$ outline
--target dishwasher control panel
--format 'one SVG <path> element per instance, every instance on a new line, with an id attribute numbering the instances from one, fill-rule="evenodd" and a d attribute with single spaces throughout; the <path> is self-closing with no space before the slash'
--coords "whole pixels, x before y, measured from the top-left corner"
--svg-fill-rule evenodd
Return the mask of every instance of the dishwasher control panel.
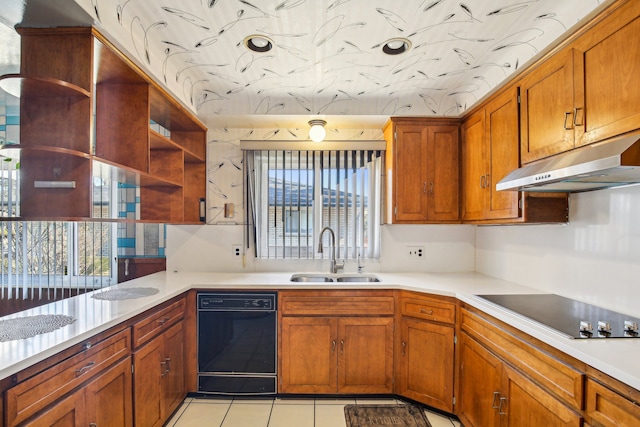
<path id="1" fill-rule="evenodd" d="M 198 310 L 227 311 L 251 311 L 255 310 L 262 311 L 276 311 L 277 293 L 198 293 Z"/>

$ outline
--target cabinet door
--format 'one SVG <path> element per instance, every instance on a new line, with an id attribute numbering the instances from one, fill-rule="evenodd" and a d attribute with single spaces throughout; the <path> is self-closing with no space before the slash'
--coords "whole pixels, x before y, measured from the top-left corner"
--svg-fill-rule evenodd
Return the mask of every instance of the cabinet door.
<path id="1" fill-rule="evenodd" d="M 135 352 L 133 356 L 134 364 L 134 417 L 136 426 L 160 426 L 164 423 L 162 379 L 166 374 L 166 363 L 162 354 L 162 345 L 163 337 L 159 336 L 149 342 L 139 350 Z"/>
<path id="2" fill-rule="evenodd" d="M 336 319 L 320 317 L 282 317 L 280 338 L 281 342 L 279 356 L 280 364 L 280 392 L 287 393 L 335 393 L 337 389 L 337 323 Z"/>
<path id="3" fill-rule="evenodd" d="M 561 402 L 516 371 L 505 365 L 503 369 L 504 374 L 503 391 L 507 398 L 500 407 L 501 414 L 504 418 L 507 426 L 530 427 L 537 427 L 541 426 L 550 427 L 578 427 L 582 425 L 582 420 L 581 416 L 562 404 Z"/>
<path id="4" fill-rule="evenodd" d="M 339 350 L 338 359 L 338 393 L 391 393 L 393 385 L 393 325 L 394 319 L 390 317 L 371 318 L 362 317 L 360 318 L 339 318 L 338 323 Z"/>
<path id="5" fill-rule="evenodd" d="M 401 346 L 399 353 L 400 374 L 397 379 L 399 388 L 398 394 L 448 412 L 453 412 L 454 355 L 454 327 L 436 324 L 418 320 L 403 318 L 401 322 Z"/>
<path id="6" fill-rule="evenodd" d="M 501 395 L 502 383 L 501 373 L 502 367 L 501 361 L 495 356 L 463 332 L 460 342 L 460 395 L 458 413 L 464 425 L 471 427 L 494 427 L 499 425 L 501 420 L 498 410 L 501 399 L 506 397 Z"/>
<path id="7" fill-rule="evenodd" d="M 574 102 L 573 79 L 573 53 L 571 49 L 566 49 L 547 60 L 538 68 L 521 81 L 521 162 L 526 163 L 574 148 Z"/>
<path id="8" fill-rule="evenodd" d="M 576 107 L 582 108 L 578 112 L 578 126 L 576 126 L 576 145 L 584 145 L 640 128 L 640 85 L 636 83 L 640 70 L 640 16 L 640 4 L 632 1 L 625 5 L 578 40 L 576 44 L 576 71 L 575 75 L 576 99 Z"/>
<path id="9" fill-rule="evenodd" d="M 186 395 L 184 369 L 184 350 L 185 334 L 182 320 L 164 333 L 164 355 L 166 366 L 166 373 L 164 377 L 164 384 L 165 414 L 170 415 L 180 404 Z"/>
<path id="10" fill-rule="evenodd" d="M 427 125 L 409 125 L 403 124 L 396 126 L 396 143 L 394 171 L 395 220 L 399 222 L 406 221 L 428 221 L 427 174 Z"/>
<path id="11" fill-rule="evenodd" d="M 460 183 L 459 173 L 460 151 L 458 135 L 459 131 L 458 126 L 429 126 L 427 130 L 427 174 L 428 212 L 427 216 L 429 221 L 457 221 L 460 217 L 459 209 Z"/>
<path id="12" fill-rule="evenodd" d="M 85 418 L 85 394 L 83 388 L 60 400 L 34 418 L 20 425 L 27 427 L 83 427 L 86 425 Z"/>
<path id="13" fill-rule="evenodd" d="M 637 391 L 627 391 L 621 390 L 622 394 L 618 393 L 591 379 L 586 380 L 586 406 L 585 413 L 595 426 L 603 426 L 607 427 L 620 426 L 630 427 L 640 425 L 640 408 L 637 403 Z"/>
<path id="14" fill-rule="evenodd" d="M 462 126 L 462 157 L 463 215 L 462 219 L 467 221 L 485 219 L 485 208 L 487 204 L 486 181 L 486 177 L 489 173 L 490 166 L 488 164 L 489 155 L 485 138 L 485 109 L 467 119 Z"/>
<path id="15" fill-rule="evenodd" d="M 129 427 L 133 425 L 132 408 L 132 389 L 131 358 L 126 358 L 105 372 L 86 386 L 87 410 L 87 421 L 89 425 L 106 426 L 116 426 Z"/>
<path id="16" fill-rule="evenodd" d="M 519 201 L 521 193 L 516 191 L 496 191 L 496 184 L 512 171 L 519 167 L 519 131 L 517 90 L 513 89 L 503 94 L 486 106 L 486 137 L 490 161 L 490 171 L 485 183 L 488 196 L 488 204 L 485 214 L 486 219 L 497 219 L 516 218 L 520 216 Z"/>

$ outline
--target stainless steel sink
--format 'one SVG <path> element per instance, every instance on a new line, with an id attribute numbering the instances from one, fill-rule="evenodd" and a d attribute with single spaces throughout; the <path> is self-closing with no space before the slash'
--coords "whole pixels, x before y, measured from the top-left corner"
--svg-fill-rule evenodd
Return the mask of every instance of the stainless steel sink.
<path id="1" fill-rule="evenodd" d="M 311 283 L 316 282 L 341 282 L 346 283 L 350 282 L 354 283 L 361 282 L 361 283 L 366 282 L 371 283 L 376 282 L 380 282 L 380 279 L 374 275 L 351 274 L 339 275 L 316 273 L 299 273 L 291 276 L 290 281 L 295 282 L 307 282 Z"/>
<path id="2" fill-rule="evenodd" d="M 290 281 L 295 282 L 334 282 L 333 278 L 327 275 L 319 274 L 295 274 L 291 276 Z"/>
<path id="3" fill-rule="evenodd" d="M 380 282 L 380 279 L 378 277 L 371 275 L 357 275 L 352 276 L 340 276 L 336 278 L 337 283 L 338 282 Z"/>

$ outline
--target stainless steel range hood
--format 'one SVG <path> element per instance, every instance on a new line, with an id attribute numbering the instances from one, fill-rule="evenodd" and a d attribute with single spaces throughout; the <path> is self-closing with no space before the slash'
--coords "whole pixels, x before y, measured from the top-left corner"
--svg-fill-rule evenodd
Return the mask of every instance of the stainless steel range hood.
<path id="1" fill-rule="evenodd" d="M 579 148 L 528 164 L 510 173 L 496 185 L 496 190 L 516 190 L 534 192 L 582 192 L 640 183 L 640 133 L 628 136 L 620 137 L 603 142 Z"/>

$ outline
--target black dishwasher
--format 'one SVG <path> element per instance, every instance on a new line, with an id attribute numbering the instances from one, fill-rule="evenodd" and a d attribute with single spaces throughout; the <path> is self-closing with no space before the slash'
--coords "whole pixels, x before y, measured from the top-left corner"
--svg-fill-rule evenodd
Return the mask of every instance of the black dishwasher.
<path id="1" fill-rule="evenodd" d="M 198 308 L 198 389 L 199 393 L 230 395 L 271 395 L 277 393 L 277 336 L 277 314 L 276 309 L 277 293 L 273 292 L 199 292 L 197 298 Z"/>

